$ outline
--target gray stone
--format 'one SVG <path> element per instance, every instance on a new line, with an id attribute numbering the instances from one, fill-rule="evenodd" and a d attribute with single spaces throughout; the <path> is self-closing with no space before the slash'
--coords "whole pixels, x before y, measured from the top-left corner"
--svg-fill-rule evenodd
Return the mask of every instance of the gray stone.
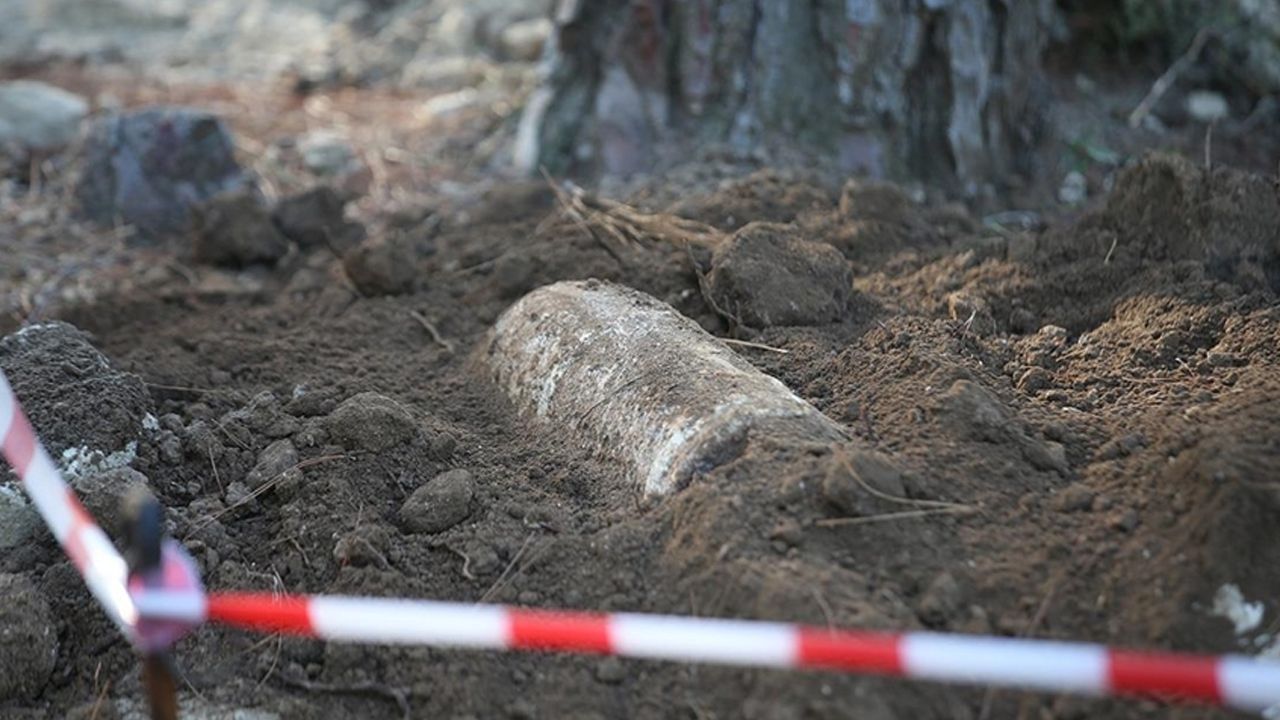
<path id="1" fill-rule="evenodd" d="M 19 80 L 0 84 L 0 145 L 12 145 L 26 151 L 49 151 L 58 149 L 70 144 L 78 137 L 81 123 L 88 114 L 90 106 L 79 96 L 42 82 Z"/>
<path id="2" fill-rule="evenodd" d="M 5 669 L 0 675 L 0 703 L 16 700 L 30 700 L 37 696 L 49 680 L 57 660 L 59 647 L 56 628 L 46 599 L 41 591 L 25 576 L 10 574 L 0 574 L 0 645 L 0 667 Z"/>
<path id="3" fill-rule="evenodd" d="M 258 263 L 274 263 L 288 252 L 288 241 L 278 230 L 255 192 L 247 188 L 240 188 L 220 194 L 197 206 L 193 215 L 197 224 L 193 252 L 196 261 L 238 267 Z"/>
<path id="4" fill-rule="evenodd" d="M 281 482 L 289 471 L 294 470 L 299 460 L 297 451 L 291 440 L 281 439 L 270 444 L 260 453 L 255 464 L 246 477 L 245 483 L 252 489 L 256 490 L 268 483 L 275 482 Z"/>
<path id="5" fill-rule="evenodd" d="M 324 426 L 332 440 L 350 450 L 382 451 L 408 441 L 417 434 L 418 428 L 414 419 L 406 409 L 389 397 L 367 391 L 349 398 L 337 407 L 324 421 Z"/>
<path id="6" fill-rule="evenodd" d="M 400 511 L 400 519 L 408 530 L 418 533 L 434 533 L 446 530 L 463 521 L 470 513 L 470 507 L 474 494 L 474 481 L 471 473 L 463 469 L 455 469 L 437 476 L 416 490 L 406 501 Z"/>
<path id="7" fill-rule="evenodd" d="M 160 107 L 105 117 L 95 123 L 87 137 L 82 164 L 74 192 L 81 216 L 108 227 L 119 221 L 135 226 L 144 237 L 163 237 L 184 234 L 193 227 L 193 207 L 223 192 L 248 186 L 249 181 L 236 162 L 232 138 L 216 115 L 189 108 Z"/>

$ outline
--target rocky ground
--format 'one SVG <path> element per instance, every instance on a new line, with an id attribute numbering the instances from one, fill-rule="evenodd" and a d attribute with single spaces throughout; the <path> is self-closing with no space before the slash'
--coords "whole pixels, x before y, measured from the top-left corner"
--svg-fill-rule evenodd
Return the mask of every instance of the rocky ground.
<path id="1" fill-rule="evenodd" d="M 210 588 L 339 593 L 774 619 L 849 627 L 918 628 L 1085 640 L 1179 650 L 1280 655 L 1280 348 L 1280 200 L 1271 158 L 1246 152 L 1260 117 L 1224 121 L 1206 166 L 1203 124 L 1116 134 L 1119 153 L 1074 123 L 1076 155 L 1052 165 L 1037 204 L 978 210 L 919 188 L 771 167 L 767 159 L 713 151 L 663 176 L 556 194 L 546 182 L 511 179 L 500 168 L 533 66 L 501 49 L 510 28 L 539 15 L 536 10 L 484 26 L 483 79 L 448 88 L 290 67 L 270 76 L 137 75 L 128 56 L 101 68 L 60 61 L 6 70 L 77 93 L 51 106 L 92 130 L 11 155 L 0 205 L 0 363 L 71 482 L 110 533 L 120 534 L 119 500 L 132 484 L 145 483 L 167 507 L 171 532 L 192 551 Z M 847 677 L 587 658 L 340 645 L 204 627 L 177 647 L 186 703 L 196 717 L 1080 718 L 1233 717 L 1213 710 Z M 840 424 L 852 441 L 834 446 L 753 438 L 742 452 L 664 500 L 644 499 L 618 466 L 517 413 L 482 357 L 492 323 L 518 297 L 552 281 L 595 277 L 625 284 L 667 302 Z M 142 718 L 136 661 L 11 483 L 0 486 L 0 715 L 18 718 Z M 1066 110 L 1112 128 L 1086 109 L 1103 92 L 1069 76 Z M 211 112 L 138 116 L 132 110 L 161 103 Z M 1139 158 L 1153 144 L 1183 152 Z M 156 136 L 178 149 L 155 156 Z"/>

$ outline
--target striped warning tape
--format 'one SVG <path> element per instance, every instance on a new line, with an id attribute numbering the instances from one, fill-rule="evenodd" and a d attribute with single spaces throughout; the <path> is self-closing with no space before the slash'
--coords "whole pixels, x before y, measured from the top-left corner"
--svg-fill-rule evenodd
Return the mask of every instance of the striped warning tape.
<path id="1" fill-rule="evenodd" d="M 1136 696 L 1200 701 L 1255 711 L 1280 708 L 1280 663 L 1239 656 L 1212 656 L 1124 651 L 1094 644 L 916 632 L 902 634 L 836 631 L 782 623 L 654 615 L 573 613 L 446 602 L 326 596 L 277 596 L 268 594 L 144 592 L 134 597 L 143 615 L 197 623 L 207 620 L 254 630 L 287 633 L 332 640 L 382 643 L 445 645 L 478 648 L 564 651 L 683 661 L 790 668 L 812 668 L 1083 694 Z"/>
<path id="2" fill-rule="evenodd" d="M 838 631 L 773 622 L 652 615 L 562 612 L 431 601 L 315 596 L 281 596 L 247 593 L 204 593 L 187 554 L 173 541 L 164 544 L 161 569 L 151 577 L 130 577 L 127 564 L 60 476 L 23 413 L 5 377 L 0 372 L 0 448 L 50 529 L 106 612 L 143 651 L 162 650 L 195 625 L 210 621 L 262 631 L 291 633 L 331 640 L 593 653 L 655 659 L 790 668 L 812 668 L 1096 695 L 1110 694 L 1204 701 L 1280 717 L 1280 663 L 1239 656 L 1212 656 L 1124 651 L 1093 644 L 915 632 L 904 634 Z"/>

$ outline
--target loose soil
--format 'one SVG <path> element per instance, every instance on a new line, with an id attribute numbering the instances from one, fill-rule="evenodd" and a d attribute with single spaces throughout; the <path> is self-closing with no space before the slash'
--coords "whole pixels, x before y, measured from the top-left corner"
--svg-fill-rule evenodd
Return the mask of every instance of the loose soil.
<path id="1" fill-rule="evenodd" d="M 84 329 L 116 368 L 142 378 L 161 430 L 142 432 L 134 464 L 167 508 L 172 534 L 192 549 L 210 588 L 411 597 L 549 607 L 776 619 L 842 627 L 940 630 L 1071 639 L 1202 652 L 1275 652 L 1280 620 L 1280 206 L 1275 179 L 1156 155 L 1123 171 L 1111 196 L 1084 214 L 1033 231 L 981 223 L 961 207 L 917 204 L 892 186 L 846 185 L 770 171 L 699 185 L 670 202 L 652 188 L 630 196 L 643 211 L 674 211 L 730 232 L 752 221 L 789 222 L 804 240 L 832 245 L 853 265 L 854 295 L 839 320 L 757 328 L 703 299 L 709 255 L 654 236 L 621 246 L 564 215 L 544 185 L 498 184 L 481 200 L 383 230 L 413 250 L 413 289 L 399 296 L 363 297 L 327 247 L 293 252 L 275 267 L 220 272 L 192 265 L 189 246 L 120 251 L 175 264 L 173 274 L 96 289 L 89 301 L 39 304 L 41 313 Z M 175 650 L 191 702 L 272 711 L 286 718 L 399 717 L 403 700 L 415 717 L 606 718 L 1075 718 L 1236 717 L 1232 712 L 841 676 L 594 658 L 334 644 L 206 627 Z M 523 292 L 557 280 L 594 277 L 622 283 L 666 301 L 713 333 L 787 351 L 735 345 L 740 354 L 846 427 L 849 446 L 777 444 L 754 437 L 745 453 L 662 501 L 644 500 L 619 468 L 583 454 L 573 439 L 526 424 L 493 383 L 480 353 L 493 320 Z M 40 542 L 0 557 L 0 572 L 21 574 L 46 596 L 58 633 L 57 664 L 43 689 L 0 706 L 4 717 L 110 717 L 141 696 L 137 663 L 47 535 Z M 1241 635 L 1212 608 L 1227 583 L 1264 608 L 1263 623 Z M 288 437 L 297 461 L 269 481 L 253 473 L 263 451 Z M 900 515 L 919 499 L 964 505 L 966 513 Z M 61 390 L 52 378 L 19 388 L 27 404 Z M 893 503 L 858 488 L 871 474 L 904 497 Z M 404 515 L 435 494 L 446 507 L 429 521 Z M 339 423 L 388 423 L 364 434 Z M 17 330 L 17 317 L 0 320 L 0 332 Z M 277 444 L 267 460 L 294 457 Z M 358 408 L 334 408 L 364 392 Z"/>

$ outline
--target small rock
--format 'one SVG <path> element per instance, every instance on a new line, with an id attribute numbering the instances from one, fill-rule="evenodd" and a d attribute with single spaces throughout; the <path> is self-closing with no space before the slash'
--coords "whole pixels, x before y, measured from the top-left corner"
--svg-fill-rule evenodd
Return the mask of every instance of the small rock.
<path id="1" fill-rule="evenodd" d="M 390 538 L 387 529 L 376 525 L 364 525 L 342 535 L 335 545 L 333 552 L 334 560 L 341 566 L 363 567 L 368 566 L 386 569 L 390 566 L 386 556 Z"/>
<path id="2" fill-rule="evenodd" d="M 596 665 L 594 675 L 598 681 L 607 684 L 620 684 L 626 677 L 626 669 L 623 663 L 619 658 L 614 657 L 610 657 L 600 660 Z"/>
<path id="3" fill-rule="evenodd" d="M 1011 312 L 1010 325 L 1012 330 L 1017 333 L 1022 334 L 1028 334 L 1034 332 L 1037 328 L 1037 320 L 1035 314 L 1024 308 L 1017 308 Z"/>
<path id="4" fill-rule="evenodd" d="M 446 432 L 441 432 L 432 436 L 429 441 L 429 452 L 432 458 L 442 461 L 448 460 L 455 452 L 457 445 L 456 439 L 450 434 Z"/>
<path id="5" fill-rule="evenodd" d="M 803 529 L 799 522 L 792 518 L 783 518 L 774 526 L 769 535 L 769 539 L 781 541 L 789 547 L 797 547 L 802 544 L 804 537 Z"/>
<path id="6" fill-rule="evenodd" d="M 21 489 L 17 486 L 6 483 L 0 483 L 0 551 L 6 551 L 25 544 L 35 538 L 43 523 L 37 512 Z"/>
<path id="7" fill-rule="evenodd" d="M 234 142 L 218 118 L 204 111 L 184 108 L 154 108 L 123 115 L 110 115 L 96 122 L 87 136 L 82 170 L 74 190 L 79 212 L 87 219 L 110 227 L 121 221 L 135 226 L 144 237 L 177 236 L 192 228 L 192 210 L 196 205 L 226 191 L 247 186 L 249 182 L 234 159 Z"/>
<path id="8" fill-rule="evenodd" d="M 417 424 L 407 410 L 390 398 L 376 393 L 367 392 L 353 396 L 342 403 L 325 419 L 324 426 L 332 440 L 351 450 L 381 451 L 408 441 L 417 433 Z"/>
<path id="9" fill-rule="evenodd" d="M 149 480 L 145 475 L 129 467 L 111 469 L 101 473 L 89 474 L 72 479 L 71 484 L 84 506 L 110 536 L 117 538 L 123 538 L 127 531 L 127 512 L 125 508 L 125 502 L 134 487 L 149 487 Z"/>
<path id="10" fill-rule="evenodd" d="M 1097 455 L 1099 460 L 1111 460 L 1126 457 L 1147 444 L 1145 436 L 1140 433 L 1132 433 L 1122 437 L 1112 439 L 1099 448 Z"/>
<path id="11" fill-rule="evenodd" d="M 710 272 L 707 277 L 707 296 L 722 310 L 735 316 L 748 325 L 759 327 L 795 325 L 818 325 L 840 321 L 845 316 L 852 293 L 852 270 L 847 260 L 832 246 L 800 239 L 789 226 L 755 222 L 740 229 L 727 241 L 719 245 L 713 253 Z"/>
<path id="12" fill-rule="evenodd" d="M 1093 505 L 1096 496 L 1094 492 L 1082 483 L 1073 483 L 1060 491 L 1054 496 L 1053 505 L 1056 510 L 1067 513 L 1089 510 Z"/>
<path id="13" fill-rule="evenodd" d="M 333 389 L 329 388 L 312 389 L 304 385 L 300 385 L 294 388 L 290 398 L 284 406 L 284 411 L 291 415 L 301 417 L 315 417 L 329 414 L 338 404 L 337 394 Z"/>
<path id="14" fill-rule="evenodd" d="M 1206 356 L 1206 360 L 1211 366 L 1218 367 L 1232 367 L 1242 364 L 1239 356 L 1230 353 L 1218 351 L 1209 351 Z"/>
<path id="15" fill-rule="evenodd" d="M 0 574 L 0 622 L 0 664 L 5 670 L 0 676 L 0 702 L 16 700 L 30 700 L 39 694 L 49 680 L 57 660 L 59 649 L 57 631 L 46 599 L 40 589 L 24 576 L 12 574 Z"/>
<path id="16" fill-rule="evenodd" d="M 79 96 L 48 84 L 35 81 L 18 80 L 0 84 L 0 146 L 13 145 L 25 151 L 53 151 L 71 144 L 79 135 L 81 122 L 88 116 L 89 104 Z"/>
<path id="17" fill-rule="evenodd" d="M 251 508 L 256 504 L 251 491 L 245 483 L 241 482 L 232 482 L 227 486 L 225 494 L 225 501 L 228 509 L 239 507 L 247 507 Z"/>
<path id="18" fill-rule="evenodd" d="M 1024 458 L 1036 469 L 1044 471 L 1054 471 L 1065 477 L 1069 472 L 1069 468 L 1066 461 L 1065 449 L 1061 444 L 1053 442 L 1044 442 L 1031 438 L 1024 438 L 1022 446 Z"/>
<path id="19" fill-rule="evenodd" d="M 957 615 L 964 606 L 964 593 L 960 584 L 950 572 L 944 572 L 936 576 L 922 595 L 917 611 L 922 622 L 933 627 L 945 626 L 950 619 Z"/>
<path id="20" fill-rule="evenodd" d="M 530 63 L 538 59 L 554 27 L 550 19 L 544 18 L 535 18 L 514 23 L 503 29 L 499 37 L 499 47 L 505 59 Z"/>
<path id="21" fill-rule="evenodd" d="M 1230 114 L 1229 106 L 1224 96 L 1217 92 L 1200 90 L 1188 93 L 1185 103 L 1187 113 L 1194 121 L 1207 124 L 1221 121 L 1227 118 Z"/>
<path id="22" fill-rule="evenodd" d="M 403 505 L 400 511 L 400 518 L 408 530 L 418 533 L 435 533 L 446 530 L 463 521 L 470 513 L 470 506 L 474 493 L 474 481 L 470 472 L 462 469 L 455 469 L 437 476 L 416 490 Z"/>
<path id="23" fill-rule="evenodd" d="M 232 266 L 244 266 L 255 263 L 274 263 L 288 252 L 288 241 L 276 228 L 256 194 L 252 191 L 235 190 L 216 196 L 196 209 L 197 229 L 195 236 L 194 251 L 195 259 L 201 262 Z"/>
<path id="24" fill-rule="evenodd" d="M 538 263 L 534 257 L 522 253 L 508 252 L 499 257 L 495 262 L 492 277 L 502 296 L 506 298 L 514 298 L 522 295 L 537 286 Z"/>
<path id="25" fill-rule="evenodd" d="M 1017 382 L 1017 388 L 1029 394 L 1033 394 L 1052 386 L 1052 377 L 1050 373 L 1044 369 L 1039 367 L 1034 367 L 1029 369 L 1021 375 Z"/>
<path id="26" fill-rule="evenodd" d="M 284 411 L 277 397 L 272 392 L 261 392 L 253 398 L 243 412 L 236 414 L 238 418 L 242 418 L 251 430 L 272 439 L 286 437 L 298 431 L 300 427 L 298 420 Z"/>
<path id="27" fill-rule="evenodd" d="M 304 250 L 321 247 L 327 247 L 340 257 L 361 243 L 365 237 L 365 227 L 359 223 L 348 221 L 345 217 L 345 202 L 338 192 L 328 185 L 320 185 L 304 192 L 285 198 L 277 203 L 272 212 L 272 219 L 282 234 L 295 242 Z"/>
<path id="28" fill-rule="evenodd" d="M 1087 178 L 1078 171 L 1071 171 L 1064 178 L 1058 190 L 1058 198 L 1061 203 L 1071 206 L 1081 205 L 1087 198 Z"/>
<path id="29" fill-rule="evenodd" d="M 412 291 L 416 275 L 414 254 L 407 244 L 391 239 L 384 239 L 365 242 L 349 251 L 343 258 L 343 265 L 347 275 L 360 293 L 367 296 L 394 295 Z"/>
<path id="30" fill-rule="evenodd" d="M 1115 514 L 1110 520 L 1109 524 L 1111 528 L 1123 532 L 1131 532 L 1139 525 L 1139 516 L 1135 510 L 1130 509 Z"/>
<path id="31" fill-rule="evenodd" d="M 355 151 L 347 140 L 339 134 L 328 131 L 316 131 L 299 138 L 298 145 L 304 164 L 308 170 L 319 175 L 331 176 L 340 174 L 358 167 L 358 161 Z"/>
<path id="32" fill-rule="evenodd" d="M 283 482 L 285 474 L 291 470 L 295 470 L 299 459 L 297 451 L 292 441 L 285 439 L 273 441 L 260 453 L 255 464 L 246 477 L 245 482 L 252 490 L 257 490 L 269 482 Z"/>

